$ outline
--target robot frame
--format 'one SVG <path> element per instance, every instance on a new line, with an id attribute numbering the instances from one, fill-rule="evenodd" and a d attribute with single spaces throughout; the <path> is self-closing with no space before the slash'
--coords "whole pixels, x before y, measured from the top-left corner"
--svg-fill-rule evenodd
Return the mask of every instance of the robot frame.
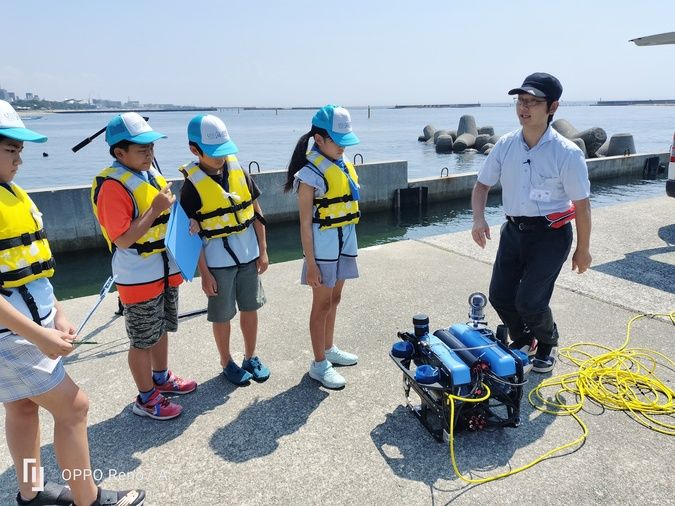
<path id="1" fill-rule="evenodd" d="M 403 387 L 407 406 L 437 440 L 448 442 L 450 423 L 454 423 L 454 432 L 504 427 L 518 427 L 520 423 L 520 406 L 526 374 L 531 367 L 527 354 L 519 350 L 510 349 L 507 345 L 507 328 L 500 324 L 494 332 L 488 328 L 484 313 L 487 299 L 484 294 L 477 292 L 470 295 L 469 300 L 470 307 L 469 320 L 466 324 L 454 324 L 430 334 L 429 319 L 425 314 L 418 314 L 413 317 L 414 332 L 398 332 L 399 341 L 394 344 L 390 352 L 390 357 L 403 373 Z M 450 394 L 456 399 L 454 420 L 450 420 Z M 411 390 L 417 394 L 421 402 L 417 404 L 410 398 Z M 486 396 L 487 390 L 491 393 L 483 402 L 474 401 Z"/>

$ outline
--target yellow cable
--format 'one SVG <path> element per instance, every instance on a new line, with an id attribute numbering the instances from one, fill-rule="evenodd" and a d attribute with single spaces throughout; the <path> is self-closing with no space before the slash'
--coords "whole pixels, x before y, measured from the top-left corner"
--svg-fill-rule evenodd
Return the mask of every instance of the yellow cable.
<path id="1" fill-rule="evenodd" d="M 575 440 L 548 451 L 531 462 L 515 469 L 491 477 L 472 479 L 463 475 L 458 467 L 454 450 L 454 423 L 455 401 L 478 403 L 487 400 L 491 393 L 485 384 L 486 395 L 475 400 L 447 394 L 450 411 L 450 430 L 449 441 L 451 461 L 455 474 L 465 482 L 477 484 L 497 480 L 523 471 L 559 452 L 583 443 L 588 434 L 588 429 L 577 413 L 582 410 L 587 398 L 608 409 L 626 411 L 639 423 L 662 434 L 675 435 L 675 426 L 663 419 L 675 416 L 674 391 L 656 377 L 655 372 L 660 360 L 675 369 L 675 362 L 659 352 L 645 349 L 627 347 L 630 340 L 631 328 L 634 322 L 645 317 L 668 317 L 675 326 L 675 311 L 665 314 L 646 314 L 634 316 L 628 323 L 625 342 L 616 349 L 592 343 L 577 343 L 560 350 L 560 354 L 579 367 L 576 372 L 561 375 L 545 380 L 528 393 L 528 401 L 536 410 L 555 415 L 565 415 L 573 417 L 582 429 L 582 435 Z M 558 387 L 553 401 L 543 395 L 542 389 Z M 594 356 L 580 347 L 600 348 L 604 353 Z M 565 393 L 574 395 L 577 402 L 567 402 L 564 397 Z"/>

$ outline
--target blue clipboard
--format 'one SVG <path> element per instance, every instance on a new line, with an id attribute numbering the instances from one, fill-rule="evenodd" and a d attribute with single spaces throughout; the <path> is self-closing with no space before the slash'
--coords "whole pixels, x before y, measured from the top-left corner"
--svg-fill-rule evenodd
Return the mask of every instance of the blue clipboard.
<path id="1" fill-rule="evenodd" d="M 167 250 L 179 268 L 183 277 L 187 282 L 193 279 L 197 266 L 202 246 L 202 241 L 198 234 L 192 235 L 189 231 L 189 219 L 177 200 L 172 205 L 166 231 L 165 242 Z"/>

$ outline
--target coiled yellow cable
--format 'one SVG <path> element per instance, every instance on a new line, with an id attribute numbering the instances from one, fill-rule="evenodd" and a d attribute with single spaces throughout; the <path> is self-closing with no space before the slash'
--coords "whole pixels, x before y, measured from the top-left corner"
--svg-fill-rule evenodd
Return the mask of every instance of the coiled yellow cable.
<path id="1" fill-rule="evenodd" d="M 529 392 L 528 401 L 536 410 L 555 415 L 567 415 L 573 417 L 582 429 L 582 435 L 573 441 L 548 451 L 531 462 L 515 469 L 490 477 L 473 479 L 463 475 L 458 468 L 454 451 L 454 421 L 455 401 L 470 402 L 482 402 L 490 397 L 490 389 L 485 385 L 486 395 L 478 399 L 469 399 L 447 394 L 450 410 L 450 434 L 449 441 L 451 461 L 455 474 L 465 482 L 476 484 L 497 480 L 523 471 L 555 454 L 583 443 L 588 434 L 588 428 L 577 414 L 588 399 L 608 409 L 626 411 L 640 424 L 665 435 L 675 435 L 675 425 L 666 422 L 675 416 L 674 391 L 656 377 L 656 370 L 659 365 L 675 369 L 675 362 L 661 353 L 641 348 L 628 348 L 633 323 L 642 318 L 668 318 L 675 326 L 675 311 L 665 314 L 644 314 L 633 317 L 627 324 L 626 338 L 621 347 L 615 349 L 592 343 L 577 343 L 560 350 L 560 354 L 579 367 L 577 371 L 544 380 L 535 388 Z M 557 388 L 553 401 L 546 398 L 541 391 L 553 387 Z M 582 347 L 599 348 L 605 352 L 595 356 L 587 351 L 582 351 Z M 577 402 L 568 403 L 564 397 L 565 393 L 572 394 Z"/>

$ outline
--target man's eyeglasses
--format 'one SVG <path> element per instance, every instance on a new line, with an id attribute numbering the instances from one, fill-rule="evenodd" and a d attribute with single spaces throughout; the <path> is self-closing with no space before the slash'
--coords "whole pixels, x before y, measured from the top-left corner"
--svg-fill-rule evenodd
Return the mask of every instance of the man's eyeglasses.
<path id="1" fill-rule="evenodd" d="M 544 98 L 544 100 L 530 99 L 525 99 L 517 98 L 515 99 L 514 100 L 516 105 L 519 106 L 529 109 L 536 106 L 547 102 Z"/>

